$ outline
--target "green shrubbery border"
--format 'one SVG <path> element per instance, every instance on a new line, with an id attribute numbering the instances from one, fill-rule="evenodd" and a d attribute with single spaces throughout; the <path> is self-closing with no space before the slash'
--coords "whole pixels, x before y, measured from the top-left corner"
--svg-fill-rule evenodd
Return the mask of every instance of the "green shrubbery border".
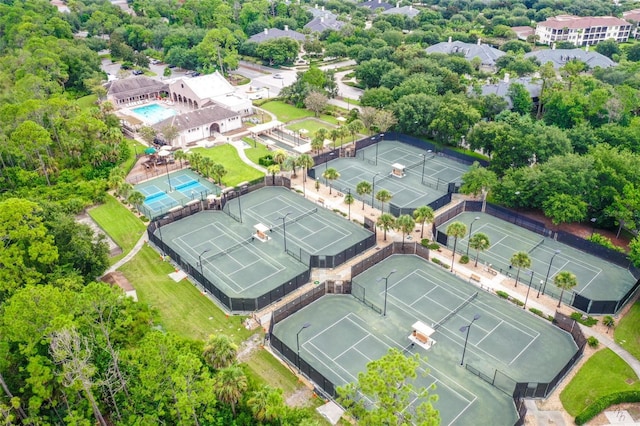
<path id="1" fill-rule="evenodd" d="M 584 424 L 612 405 L 623 403 L 633 403 L 640 402 L 640 391 L 626 391 L 624 392 L 620 392 L 609 394 L 598 399 L 591 404 L 575 417 L 575 421 L 578 426 Z"/>

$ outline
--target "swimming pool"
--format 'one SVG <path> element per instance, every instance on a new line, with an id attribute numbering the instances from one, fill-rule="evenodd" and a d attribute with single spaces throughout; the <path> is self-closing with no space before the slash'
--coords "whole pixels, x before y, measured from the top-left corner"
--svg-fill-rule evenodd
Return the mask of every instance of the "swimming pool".
<path id="1" fill-rule="evenodd" d="M 154 124 L 176 115 L 178 113 L 174 110 L 169 108 L 165 108 L 155 103 L 150 104 L 130 109 L 131 111 L 138 115 L 148 124 Z"/>

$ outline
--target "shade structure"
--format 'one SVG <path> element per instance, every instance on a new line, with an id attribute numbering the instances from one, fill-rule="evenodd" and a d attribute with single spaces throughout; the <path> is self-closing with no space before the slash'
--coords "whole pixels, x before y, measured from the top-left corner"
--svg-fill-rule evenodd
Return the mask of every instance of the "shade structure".
<path id="1" fill-rule="evenodd" d="M 156 148 L 152 147 L 149 147 L 145 149 L 144 152 L 146 155 L 151 155 L 156 153 L 157 152 Z"/>
<path id="2" fill-rule="evenodd" d="M 170 151 L 162 150 L 157 154 L 162 157 L 168 156 L 172 154 Z"/>

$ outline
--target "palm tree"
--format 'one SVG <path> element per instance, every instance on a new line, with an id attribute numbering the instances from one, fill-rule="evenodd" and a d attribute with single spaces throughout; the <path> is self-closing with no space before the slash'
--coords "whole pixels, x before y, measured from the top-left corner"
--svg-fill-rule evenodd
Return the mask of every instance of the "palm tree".
<path id="1" fill-rule="evenodd" d="M 218 184 L 222 185 L 222 177 L 226 175 L 228 172 L 223 165 L 219 163 L 215 163 L 211 168 L 211 172 L 217 179 Z"/>
<path id="2" fill-rule="evenodd" d="M 338 179 L 340 177 L 340 173 L 334 168 L 329 168 L 324 171 L 323 176 L 328 183 L 330 192 L 328 193 L 331 194 L 331 181 Z"/>
<path id="3" fill-rule="evenodd" d="M 349 206 L 348 212 L 348 218 L 350 221 L 350 215 L 351 207 L 350 207 L 355 201 L 355 199 L 351 192 L 349 192 L 345 195 L 344 199 L 344 203 Z"/>
<path id="4" fill-rule="evenodd" d="M 277 164 L 281 166 L 281 169 L 284 162 L 287 157 L 287 152 L 282 149 L 278 149 L 274 152 L 273 157 L 273 161 Z"/>
<path id="5" fill-rule="evenodd" d="M 275 187 L 275 175 L 279 173 L 280 171 L 280 167 L 278 164 L 274 164 L 269 166 L 268 165 L 267 171 L 268 169 L 268 173 L 272 175 L 272 183 Z"/>
<path id="6" fill-rule="evenodd" d="M 211 157 L 205 157 L 200 160 L 199 165 L 199 171 L 205 178 L 209 178 L 213 169 L 213 168 L 216 164 Z"/>
<path id="7" fill-rule="evenodd" d="M 211 335 L 205 344 L 203 351 L 203 358 L 208 365 L 217 370 L 229 367 L 234 364 L 237 354 L 237 346 L 227 335 Z"/>
<path id="8" fill-rule="evenodd" d="M 406 235 L 411 233 L 415 228 L 416 223 L 411 215 L 406 214 L 400 216 L 396 221 L 396 229 L 402 232 L 402 248 L 404 248 L 405 238 Z"/>
<path id="9" fill-rule="evenodd" d="M 341 145 L 344 144 L 344 139 L 349 133 L 348 129 L 344 126 L 340 126 L 337 130 L 338 130 L 339 137 L 341 141 Z"/>
<path id="10" fill-rule="evenodd" d="M 200 163 L 204 157 L 200 154 L 195 152 L 190 154 L 189 155 L 188 157 L 191 165 L 194 170 L 198 171 L 200 167 Z"/>
<path id="11" fill-rule="evenodd" d="M 352 135 L 353 141 L 354 143 L 355 141 L 355 135 L 359 133 L 364 127 L 364 125 L 362 121 L 358 119 L 356 119 L 346 125 L 346 128 L 348 132 Z"/>
<path id="12" fill-rule="evenodd" d="M 134 205 L 138 211 L 139 213 L 140 211 L 140 207 L 144 202 L 146 198 L 141 192 L 137 191 L 133 191 L 128 197 L 127 200 L 130 204 Z"/>
<path id="13" fill-rule="evenodd" d="M 515 266 L 517 269 L 517 273 L 514 287 L 517 287 L 518 277 L 519 279 L 519 274 L 522 268 L 529 268 L 531 265 L 531 259 L 527 253 L 522 251 L 514 253 L 510 260 L 512 266 Z"/>
<path id="14" fill-rule="evenodd" d="M 120 185 L 116 193 L 116 195 L 120 197 L 123 200 L 127 200 L 129 196 L 133 189 L 133 186 L 130 184 L 125 182 Z"/>
<path id="15" fill-rule="evenodd" d="M 188 157 L 186 153 L 182 150 L 176 150 L 173 155 L 175 159 L 180 161 L 180 167 L 182 170 L 183 166 L 183 160 L 186 160 Z"/>
<path id="16" fill-rule="evenodd" d="M 264 385 L 259 389 L 250 393 L 250 395 L 246 402 L 253 415 L 256 420 L 262 423 L 266 422 L 268 423 L 278 419 L 282 414 L 285 408 L 284 401 L 282 394 L 282 389 L 277 388 L 273 388 L 267 385 Z"/>
<path id="17" fill-rule="evenodd" d="M 388 191 L 384 189 L 382 189 L 377 192 L 375 196 L 376 200 L 380 201 L 381 203 L 381 212 L 384 212 L 384 203 L 390 201 L 392 198 L 392 194 Z"/>
<path id="18" fill-rule="evenodd" d="M 605 315 L 603 319 L 603 326 L 604 324 L 607 328 L 606 334 L 607 333 L 608 335 L 608 331 L 615 326 L 615 321 L 613 317 L 609 315 Z"/>
<path id="19" fill-rule="evenodd" d="M 356 189 L 357 194 L 361 196 L 363 201 L 362 202 L 362 210 L 364 210 L 365 206 L 365 200 L 364 195 L 368 195 L 371 194 L 372 190 L 372 186 L 370 182 L 366 181 L 362 181 L 357 184 Z"/>
<path id="20" fill-rule="evenodd" d="M 465 236 L 467 231 L 467 228 L 465 224 L 459 221 L 455 221 L 448 225 L 446 232 L 447 236 L 454 237 L 454 244 L 453 249 L 452 260 L 451 271 L 453 271 L 453 265 L 455 261 L 455 252 L 457 244 L 457 240 Z"/>
<path id="21" fill-rule="evenodd" d="M 489 237 L 485 234 L 481 232 L 475 232 L 469 241 L 469 245 L 472 249 L 476 250 L 475 267 L 477 267 L 479 252 L 487 250 L 490 246 Z"/>
<path id="22" fill-rule="evenodd" d="M 304 169 L 303 182 L 306 182 L 306 179 L 308 170 L 314 167 L 314 161 L 312 156 L 308 154 L 305 153 L 300 155 L 297 162 L 299 167 L 305 168 Z"/>
<path id="23" fill-rule="evenodd" d="M 335 151 L 337 139 L 340 137 L 340 132 L 338 128 L 334 128 L 329 131 L 329 139 L 332 140 L 333 144 L 333 148 Z"/>
<path id="24" fill-rule="evenodd" d="M 570 290 L 578 284 L 576 275 L 568 271 L 560 271 L 554 278 L 554 283 L 557 287 L 561 289 L 561 293 L 559 299 L 557 307 L 561 307 L 562 298 L 565 290 Z"/>
<path id="25" fill-rule="evenodd" d="M 324 138 L 316 136 L 315 135 L 311 142 L 311 149 L 317 153 L 318 153 L 323 149 L 324 145 Z"/>
<path id="26" fill-rule="evenodd" d="M 423 239 L 423 235 L 425 222 L 429 222 L 429 223 L 433 222 L 434 218 L 434 212 L 432 208 L 428 206 L 422 206 L 413 211 L 413 217 L 417 223 L 421 223 L 421 239 Z"/>
<path id="27" fill-rule="evenodd" d="M 248 381 L 246 376 L 241 368 L 237 366 L 232 366 L 219 370 L 214 379 L 214 391 L 218 399 L 222 402 L 230 405 L 234 416 L 236 414 L 235 409 L 236 405 L 240 400 L 247 389 L 248 385 Z"/>
<path id="28" fill-rule="evenodd" d="M 297 177 L 296 170 L 296 169 L 298 165 L 298 157 L 294 155 L 288 155 L 283 163 L 283 166 L 285 170 L 291 170 L 293 178 Z"/>
<path id="29" fill-rule="evenodd" d="M 395 226 L 396 218 L 392 215 L 389 213 L 382 213 L 377 220 L 376 225 L 382 229 L 383 229 L 384 233 L 384 241 L 386 241 L 386 235 L 387 231 L 394 228 Z"/>

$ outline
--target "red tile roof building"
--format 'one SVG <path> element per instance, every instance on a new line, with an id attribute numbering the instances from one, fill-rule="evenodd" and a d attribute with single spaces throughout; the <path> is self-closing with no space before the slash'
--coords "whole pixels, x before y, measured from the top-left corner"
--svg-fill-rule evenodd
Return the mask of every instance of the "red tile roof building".
<path id="1" fill-rule="evenodd" d="M 622 19 L 610 16 L 592 17 L 580 17 L 569 15 L 559 15 L 537 24 L 535 33 L 538 37 L 538 42 L 550 45 L 556 42 L 569 42 L 577 46 L 594 45 L 602 41 L 609 39 L 613 39 L 618 42 L 624 42 L 628 40 L 632 27 L 630 23 Z"/>

